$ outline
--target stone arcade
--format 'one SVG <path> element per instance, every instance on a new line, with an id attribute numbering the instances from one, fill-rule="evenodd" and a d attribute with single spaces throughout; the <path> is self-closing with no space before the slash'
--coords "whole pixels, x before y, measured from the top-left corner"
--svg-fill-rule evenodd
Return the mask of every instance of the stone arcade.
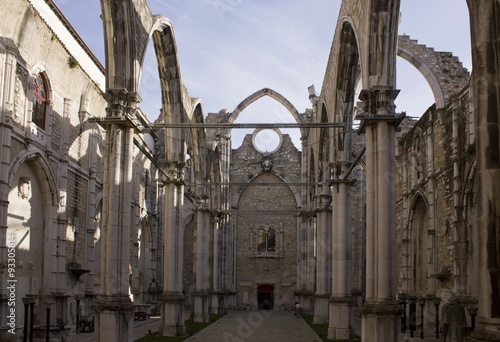
<path id="1" fill-rule="evenodd" d="M 161 315 L 160 335 L 166 336 L 185 335 L 184 315 L 189 311 L 194 321 L 207 322 L 210 313 L 224 313 L 230 310 L 289 310 L 297 300 L 317 323 L 327 323 L 329 339 L 347 339 L 359 334 L 364 342 L 400 341 L 419 331 L 428 338 L 440 333 L 440 325 L 446 324 L 451 340 L 500 341 L 500 197 L 500 118 L 500 3 L 496 0 L 468 1 L 472 44 L 473 70 L 471 75 L 451 53 L 438 52 L 406 36 L 397 36 L 400 0 L 343 0 L 322 87 L 319 95 L 310 87 L 311 108 L 302 113 L 276 90 L 264 88 L 244 98 L 234 110 L 204 114 L 200 100 L 191 98 L 180 77 L 180 64 L 172 24 L 165 16 L 153 16 L 145 0 L 101 0 L 107 68 L 102 66 L 51 0 L 0 1 L 0 6 L 0 91 L 0 340 L 17 340 L 32 324 L 36 340 L 78 332 L 82 324 L 95 320 L 96 341 L 133 341 L 133 311 L 142 305 Z M 277 101 L 292 115 L 300 132 L 302 145 L 299 150 L 277 125 L 268 128 L 280 141 L 271 152 L 259 147 L 257 136 L 267 129 L 258 126 L 237 150 L 231 148 L 231 126 L 245 108 L 264 96 Z M 427 79 L 436 101 L 417 122 L 395 111 L 396 56 L 409 60 Z M 163 100 L 162 114 L 156 122 L 150 122 L 140 109 L 139 84 L 143 57 L 150 38 L 155 47 Z M 13 299 L 16 306 L 14 334 L 8 305 Z M 14 300 L 9 289 L 9 273 L 17 280 Z M 11 241 L 16 244 L 14 267 L 9 262 Z M 447 320 L 451 312 L 462 314 L 463 321 Z M 353 97 L 359 81 L 362 89 L 359 99 Z M 360 120 L 360 129 L 353 129 L 353 120 Z M 414 317 L 424 318 L 419 327 Z"/>

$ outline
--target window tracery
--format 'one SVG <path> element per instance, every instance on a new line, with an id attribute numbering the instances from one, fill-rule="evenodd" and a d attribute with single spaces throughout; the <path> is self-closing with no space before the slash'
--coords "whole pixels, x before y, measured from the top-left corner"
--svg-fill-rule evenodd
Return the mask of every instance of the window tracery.
<path id="1" fill-rule="evenodd" d="M 283 250 L 282 247 L 282 243 L 283 227 L 278 227 L 274 225 L 261 225 L 252 227 L 251 238 L 251 248 L 253 251 L 253 257 L 282 257 Z"/>
<path id="2" fill-rule="evenodd" d="M 34 80 L 33 105 L 32 118 L 32 122 L 36 125 L 42 129 L 45 129 L 46 114 L 47 100 L 46 86 L 46 82 L 42 74 L 38 73 Z"/>

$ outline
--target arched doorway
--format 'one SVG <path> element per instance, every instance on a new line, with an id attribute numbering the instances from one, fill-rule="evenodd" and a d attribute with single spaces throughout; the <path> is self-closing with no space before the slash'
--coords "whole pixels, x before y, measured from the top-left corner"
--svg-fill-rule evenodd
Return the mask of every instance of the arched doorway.
<path id="1" fill-rule="evenodd" d="M 420 296 L 428 294 L 429 288 L 429 278 L 430 274 L 429 269 L 432 269 L 434 259 L 433 252 L 434 241 L 433 240 L 433 236 L 428 228 L 428 209 L 424 199 L 420 196 L 417 197 L 413 209 L 413 214 L 411 223 L 413 244 L 413 289 L 414 293 Z"/>
<path id="2" fill-rule="evenodd" d="M 258 305 L 258 309 L 261 310 L 273 310 L 274 308 L 274 286 L 269 284 L 258 285 L 258 299 L 257 297 Z"/>

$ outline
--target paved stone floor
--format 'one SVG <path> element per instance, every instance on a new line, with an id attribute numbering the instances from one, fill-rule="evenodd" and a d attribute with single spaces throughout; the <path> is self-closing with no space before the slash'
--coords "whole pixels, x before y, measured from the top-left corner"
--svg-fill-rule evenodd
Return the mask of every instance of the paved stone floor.
<path id="1" fill-rule="evenodd" d="M 293 312 L 279 311 L 244 311 L 240 312 L 231 312 L 198 333 L 186 340 L 190 342 L 274 342 L 280 341 L 291 342 L 320 342 L 320 339 L 303 319 L 295 316 Z M 135 322 L 134 333 L 134 341 L 149 334 L 149 332 L 157 332 L 159 325 L 159 317 L 152 317 L 143 322 Z M 90 342 L 94 341 L 94 333 L 77 334 L 70 337 L 70 342 Z"/>
<path id="2" fill-rule="evenodd" d="M 142 337 L 147 335 L 151 332 L 155 332 L 158 331 L 160 317 L 151 317 L 144 321 L 138 321 L 134 322 L 134 341 Z M 66 341 L 77 342 L 94 342 L 94 333 L 81 333 L 79 334 L 70 336 Z"/>
<path id="3" fill-rule="evenodd" d="M 242 312 L 231 312 L 185 341 L 192 342 L 272 342 L 276 341 L 295 342 L 318 342 L 322 341 L 303 319 L 295 316 L 293 312 L 287 311 L 244 311 Z"/>

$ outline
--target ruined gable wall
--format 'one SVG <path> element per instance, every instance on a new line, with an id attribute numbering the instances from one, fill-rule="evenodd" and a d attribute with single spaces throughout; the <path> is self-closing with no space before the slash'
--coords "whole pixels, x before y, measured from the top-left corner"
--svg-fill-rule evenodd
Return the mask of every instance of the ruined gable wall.
<path id="1" fill-rule="evenodd" d="M 456 95 L 448 106 L 440 110 L 431 106 L 409 132 L 399 139 L 397 161 L 397 197 L 396 212 L 397 218 L 399 285 L 402 289 L 404 276 L 403 260 L 405 253 L 404 246 L 406 239 L 415 239 L 418 234 L 412 227 L 413 206 L 419 195 L 425 199 L 430 221 L 424 225 L 435 236 L 434 245 L 426 245 L 427 241 L 423 242 L 421 250 L 413 253 L 423 253 L 429 256 L 429 262 L 436 264 L 427 270 L 429 279 L 426 294 L 435 294 L 447 301 L 454 295 L 470 295 L 473 290 L 470 285 L 473 275 L 467 260 L 471 255 L 474 243 L 467 229 L 469 223 L 465 221 L 463 210 L 475 211 L 474 202 L 465 203 L 466 187 L 475 158 L 473 135 L 471 129 L 472 114 L 469 110 L 469 93 L 466 88 L 462 93 Z M 418 153 L 416 149 L 417 144 L 421 145 Z M 464 209 L 464 204 L 469 207 Z M 438 278 L 432 277 L 438 274 Z"/>
<path id="2" fill-rule="evenodd" d="M 236 279 L 237 305 L 257 309 L 257 286 L 263 284 L 272 284 L 274 288 L 274 296 L 275 310 L 281 307 L 293 307 L 297 265 L 297 205 L 295 197 L 291 191 L 274 172 L 287 176 L 293 182 L 300 182 L 301 161 L 300 153 L 293 144 L 289 136 L 284 134 L 282 148 L 271 156 L 273 172 L 263 172 L 254 179 L 251 183 L 263 183 L 263 186 L 247 186 L 241 194 L 237 208 L 233 208 L 231 219 L 235 221 L 236 237 Z M 251 141 L 251 136 L 247 134 L 241 147 L 233 151 L 231 166 L 231 181 L 236 183 L 243 182 L 250 173 L 259 173 L 258 169 L 262 170 L 262 154 L 255 150 Z M 276 257 L 257 256 L 254 232 L 262 225 L 266 227 L 272 225 L 278 229 Z M 273 183 L 268 186 L 264 183 Z M 275 185 L 279 183 L 284 185 Z"/>

